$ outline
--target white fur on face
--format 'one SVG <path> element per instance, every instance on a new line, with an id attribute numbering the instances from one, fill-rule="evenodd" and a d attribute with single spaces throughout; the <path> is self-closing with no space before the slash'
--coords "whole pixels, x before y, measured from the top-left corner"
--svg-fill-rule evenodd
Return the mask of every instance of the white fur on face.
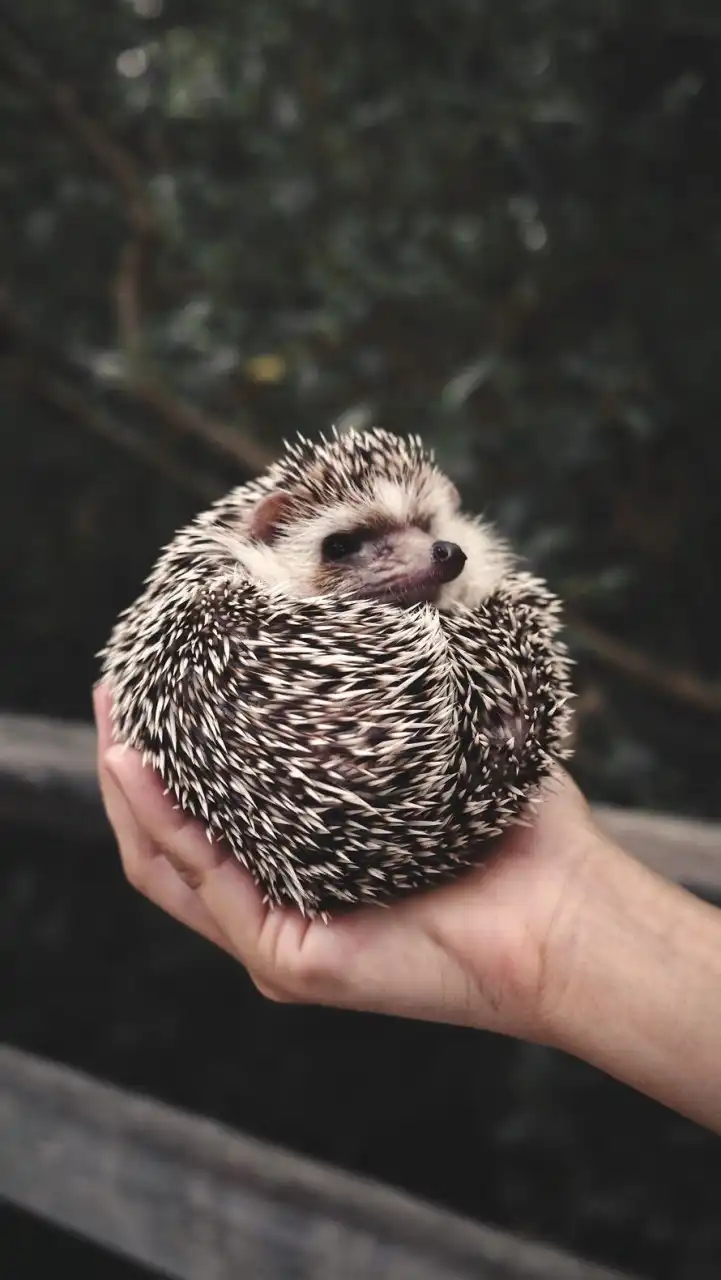
<path id="1" fill-rule="evenodd" d="M 512 558 L 507 547 L 490 526 L 479 520 L 456 513 L 443 522 L 443 528 L 434 534 L 437 538 L 457 543 L 468 557 L 459 578 L 441 587 L 438 606 L 441 610 L 450 610 L 454 605 L 475 609 L 498 588 L 511 567 Z"/>
<path id="2" fill-rule="evenodd" d="M 418 526 L 427 529 L 432 541 L 442 540 L 458 544 L 467 557 L 464 569 L 456 580 L 441 587 L 437 607 L 448 610 L 456 606 L 475 608 L 496 589 L 511 566 L 511 556 L 506 546 L 489 525 L 459 512 L 457 494 L 453 485 L 440 475 L 432 474 L 422 477 L 420 483 L 404 485 L 386 480 L 379 482 L 368 495 L 323 509 L 282 529 L 271 546 L 248 542 L 240 530 L 236 534 L 226 529 L 222 535 L 224 543 L 248 574 L 269 590 L 277 591 L 291 598 L 305 598 L 318 594 L 317 580 L 322 564 L 321 548 L 325 537 L 367 525 Z"/>

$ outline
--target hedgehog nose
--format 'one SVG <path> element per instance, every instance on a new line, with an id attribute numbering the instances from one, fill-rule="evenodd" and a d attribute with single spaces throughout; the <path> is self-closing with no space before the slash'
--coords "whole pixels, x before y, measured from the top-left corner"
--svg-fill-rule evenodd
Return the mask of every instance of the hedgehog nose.
<path id="1" fill-rule="evenodd" d="M 456 579 L 462 571 L 467 559 L 465 554 L 459 545 L 446 541 L 436 541 L 431 548 L 431 555 L 433 563 L 437 566 L 438 576 L 443 583 L 448 583 Z"/>

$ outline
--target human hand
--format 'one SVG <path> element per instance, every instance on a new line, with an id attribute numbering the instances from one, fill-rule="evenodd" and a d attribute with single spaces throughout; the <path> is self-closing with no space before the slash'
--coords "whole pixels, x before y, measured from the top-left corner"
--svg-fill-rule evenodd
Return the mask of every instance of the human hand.
<path id="1" fill-rule="evenodd" d="M 154 903 L 241 962 L 261 992 L 276 1001 L 320 1004 L 476 1027 L 562 1048 L 721 1134 L 721 913 L 676 885 L 669 884 L 603 836 L 576 786 L 559 770 L 529 826 L 513 828 L 494 842 L 487 861 L 452 884 L 396 902 L 391 908 L 367 907 L 325 923 L 305 920 L 295 910 L 267 909 L 251 878 L 221 844 L 210 844 L 199 826 L 180 814 L 136 753 L 111 744 L 108 693 L 102 687 L 95 692 L 100 783 L 128 881 Z"/>
<path id="2" fill-rule="evenodd" d="M 135 752 L 111 744 L 108 691 L 101 687 L 95 692 L 99 776 L 107 812 L 117 838 L 125 874 L 132 885 L 162 909 L 243 963 L 261 993 L 278 1001 L 321 1004 L 484 1028 L 541 1042 L 552 1036 L 554 1007 L 563 997 L 565 956 L 584 883 L 581 869 L 603 844 L 583 797 L 568 776 L 559 771 L 529 827 L 516 827 L 494 842 L 489 861 L 452 884 L 396 903 L 391 908 L 367 907 L 325 923 L 303 919 L 298 911 L 266 908 L 251 877 L 221 844 L 210 844 L 200 826 L 177 811 L 158 779 Z"/>

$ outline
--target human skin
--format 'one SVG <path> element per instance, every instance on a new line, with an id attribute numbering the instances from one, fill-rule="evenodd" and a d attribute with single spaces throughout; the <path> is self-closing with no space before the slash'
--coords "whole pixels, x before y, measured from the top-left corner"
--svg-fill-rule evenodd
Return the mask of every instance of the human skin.
<path id="1" fill-rule="evenodd" d="M 200 826 L 180 813 L 136 752 L 112 743 L 107 690 L 100 686 L 94 693 L 100 786 L 128 881 L 155 904 L 242 963 L 262 995 L 279 1002 L 319 1004 L 474 1027 L 562 1049 L 721 1134 L 721 912 L 639 864 L 599 829 L 582 794 L 562 770 L 551 780 L 529 825 L 515 827 L 496 841 L 488 861 L 453 884 L 403 900 L 389 908 L 366 907 L 326 923 L 304 919 L 297 910 L 265 907 L 251 878 L 221 843 L 210 843 Z"/>

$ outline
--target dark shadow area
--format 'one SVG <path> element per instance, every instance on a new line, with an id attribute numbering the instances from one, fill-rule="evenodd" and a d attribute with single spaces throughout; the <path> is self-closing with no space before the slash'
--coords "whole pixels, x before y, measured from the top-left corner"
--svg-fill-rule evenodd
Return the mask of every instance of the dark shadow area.
<path id="1" fill-rule="evenodd" d="M 160 1273 L 139 1266 L 95 1246 L 69 1233 L 58 1229 L 0 1200 L 0 1236 L 4 1273 L 13 1280 L 30 1280 L 46 1271 L 51 1258 L 53 1268 L 64 1274 L 72 1275 L 75 1280 L 157 1280 Z"/>
<path id="2" fill-rule="evenodd" d="M 719 1140 L 575 1061 L 479 1033 L 325 1010 L 284 1007 L 265 1003 L 238 967 L 132 893 L 120 876 L 112 847 L 43 842 L 19 829 L 6 829 L 0 887 L 0 966 L 8 978 L 0 1003 L 0 1023 L 9 1042 L 190 1110 L 211 1116 L 258 1137 L 390 1183 L 476 1218 L 553 1242 L 570 1250 L 657 1280 L 713 1276 L 721 1246 L 721 1221 L 717 1213 L 721 1168 Z"/>
<path id="3" fill-rule="evenodd" d="M 309 436 L 336 421 L 422 433 L 472 509 L 487 512 L 566 602 L 577 698 L 575 775 L 594 800 L 721 820 L 721 674 L 717 578 L 721 554 L 721 184 L 721 9 L 717 0 L 669 0 L 646 6 L 571 0 L 389 4 L 269 0 L 117 0 L 113 5 L 27 0 L 0 10 L 0 581 L 0 708 L 89 719 L 96 657 L 119 610 L 133 600 L 162 543 L 214 496 L 255 474 L 297 428 Z M 707 1134 L 561 1055 L 465 1031 L 265 1003 L 239 968 L 130 893 L 110 841 L 91 847 L 16 826 L 0 830 L 0 1023 L 3 1039 L 442 1203 L 657 1280 L 716 1280 L 721 1272 L 721 1143 Z M 8 1211 L 0 1228 L 26 1269 L 56 1270 L 61 1238 Z M 81 1249 L 67 1271 L 84 1275 Z"/>

